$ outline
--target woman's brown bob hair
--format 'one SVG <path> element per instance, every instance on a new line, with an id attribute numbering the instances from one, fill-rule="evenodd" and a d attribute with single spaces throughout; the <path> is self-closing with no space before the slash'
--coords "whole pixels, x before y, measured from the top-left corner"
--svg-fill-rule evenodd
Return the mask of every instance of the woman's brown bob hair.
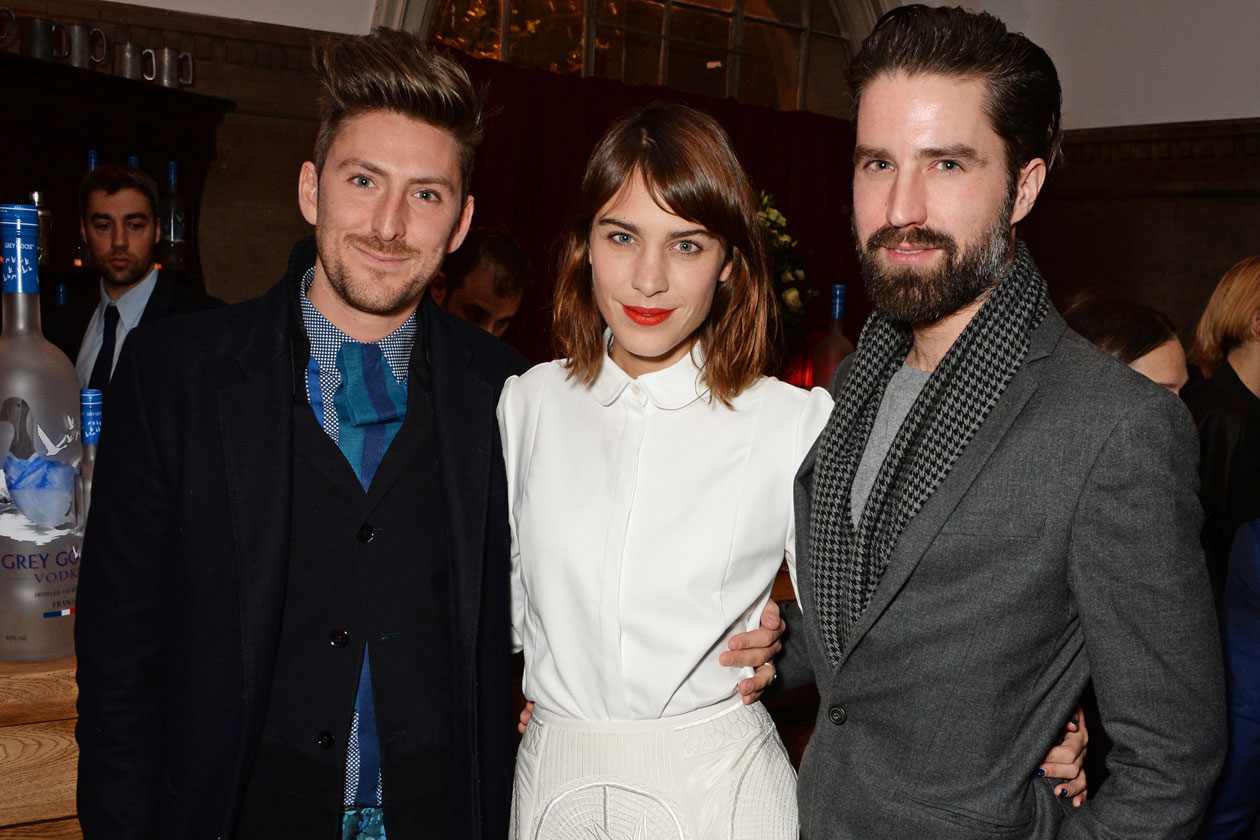
<path id="1" fill-rule="evenodd" d="M 1232 351 L 1252 338 L 1251 323 L 1253 315 L 1260 307 L 1260 254 L 1243 259 L 1230 268 L 1218 283 L 1198 323 L 1189 361 L 1198 365 L 1204 374 L 1210 376 L 1218 369 Z"/>
<path id="2" fill-rule="evenodd" d="M 710 314 L 697 331 L 705 359 L 702 376 L 711 394 L 725 405 L 759 378 L 770 361 L 777 314 L 757 214 L 758 206 L 750 183 L 723 128 L 711 116 L 682 105 L 654 103 L 631 112 L 614 123 L 593 151 L 562 237 L 553 310 L 553 334 L 561 356 L 567 358 L 571 374 L 587 385 L 595 380 L 608 348 L 603 337 L 605 325 L 594 298 L 589 253 L 589 236 L 597 213 L 638 175 L 659 207 L 703 227 L 722 242 L 731 270 L 726 281 L 718 284 Z"/>

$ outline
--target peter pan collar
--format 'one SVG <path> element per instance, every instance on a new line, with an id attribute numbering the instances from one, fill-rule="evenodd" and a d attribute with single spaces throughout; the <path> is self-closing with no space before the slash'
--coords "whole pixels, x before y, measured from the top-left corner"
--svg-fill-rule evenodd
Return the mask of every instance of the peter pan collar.
<path id="1" fill-rule="evenodd" d="M 603 357 L 600 370 L 590 389 L 593 396 L 601 404 L 607 406 L 615 402 L 626 388 L 636 386 L 656 407 L 667 410 L 682 409 L 698 399 L 710 399 L 710 393 L 702 378 L 701 372 L 704 362 L 703 350 L 697 342 L 688 354 L 668 368 L 642 375 L 636 379 L 630 377 L 607 354 Z"/>

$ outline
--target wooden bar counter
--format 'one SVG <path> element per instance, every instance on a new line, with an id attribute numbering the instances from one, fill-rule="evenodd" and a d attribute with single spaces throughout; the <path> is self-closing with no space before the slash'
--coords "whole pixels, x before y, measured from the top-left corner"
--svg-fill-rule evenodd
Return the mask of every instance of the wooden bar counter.
<path id="1" fill-rule="evenodd" d="M 51 662 L 25 663 L 0 663 L 0 840 L 58 840 L 82 837 L 76 815 L 75 791 L 78 752 L 74 736 L 76 709 L 75 659 L 71 657 Z"/>

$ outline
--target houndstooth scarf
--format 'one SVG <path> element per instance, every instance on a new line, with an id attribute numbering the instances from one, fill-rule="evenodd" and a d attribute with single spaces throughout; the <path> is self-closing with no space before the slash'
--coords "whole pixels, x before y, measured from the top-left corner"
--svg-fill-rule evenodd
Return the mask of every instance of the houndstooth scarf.
<path id="1" fill-rule="evenodd" d="M 943 358 L 910 409 L 882 463 L 856 528 L 852 521 L 850 499 L 852 483 L 887 385 L 912 348 L 911 329 L 874 312 L 863 329 L 852 368 L 821 437 L 815 465 L 809 548 L 822 634 L 832 666 L 837 667 L 850 642 L 851 633 L 872 598 L 904 528 L 948 474 L 1025 359 L 1031 334 L 1050 307 L 1046 287 L 1023 243 L 1019 241 L 1010 275 L 999 284 Z"/>

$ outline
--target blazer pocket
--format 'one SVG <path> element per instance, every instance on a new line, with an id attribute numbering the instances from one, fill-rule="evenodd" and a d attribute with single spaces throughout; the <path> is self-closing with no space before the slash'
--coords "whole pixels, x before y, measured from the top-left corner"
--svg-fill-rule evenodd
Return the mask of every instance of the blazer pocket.
<path id="1" fill-rule="evenodd" d="M 998 538 L 1035 539 L 1040 538 L 1044 531 L 1046 518 L 1045 514 L 1011 514 L 996 510 L 990 513 L 958 512 L 951 516 L 941 528 L 940 534 Z"/>
<path id="2" fill-rule="evenodd" d="M 930 821 L 946 824 L 963 831 L 957 835 L 942 828 L 935 836 L 941 838 L 958 836 L 971 838 L 979 836 L 997 838 L 1027 838 L 1032 819 L 1027 819 L 1017 824 L 1006 824 L 995 822 L 972 812 L 932 802 L 906 794 L 906 798 L 912 803 L 912 809 L 920 812 L 920 816 Z"/>

